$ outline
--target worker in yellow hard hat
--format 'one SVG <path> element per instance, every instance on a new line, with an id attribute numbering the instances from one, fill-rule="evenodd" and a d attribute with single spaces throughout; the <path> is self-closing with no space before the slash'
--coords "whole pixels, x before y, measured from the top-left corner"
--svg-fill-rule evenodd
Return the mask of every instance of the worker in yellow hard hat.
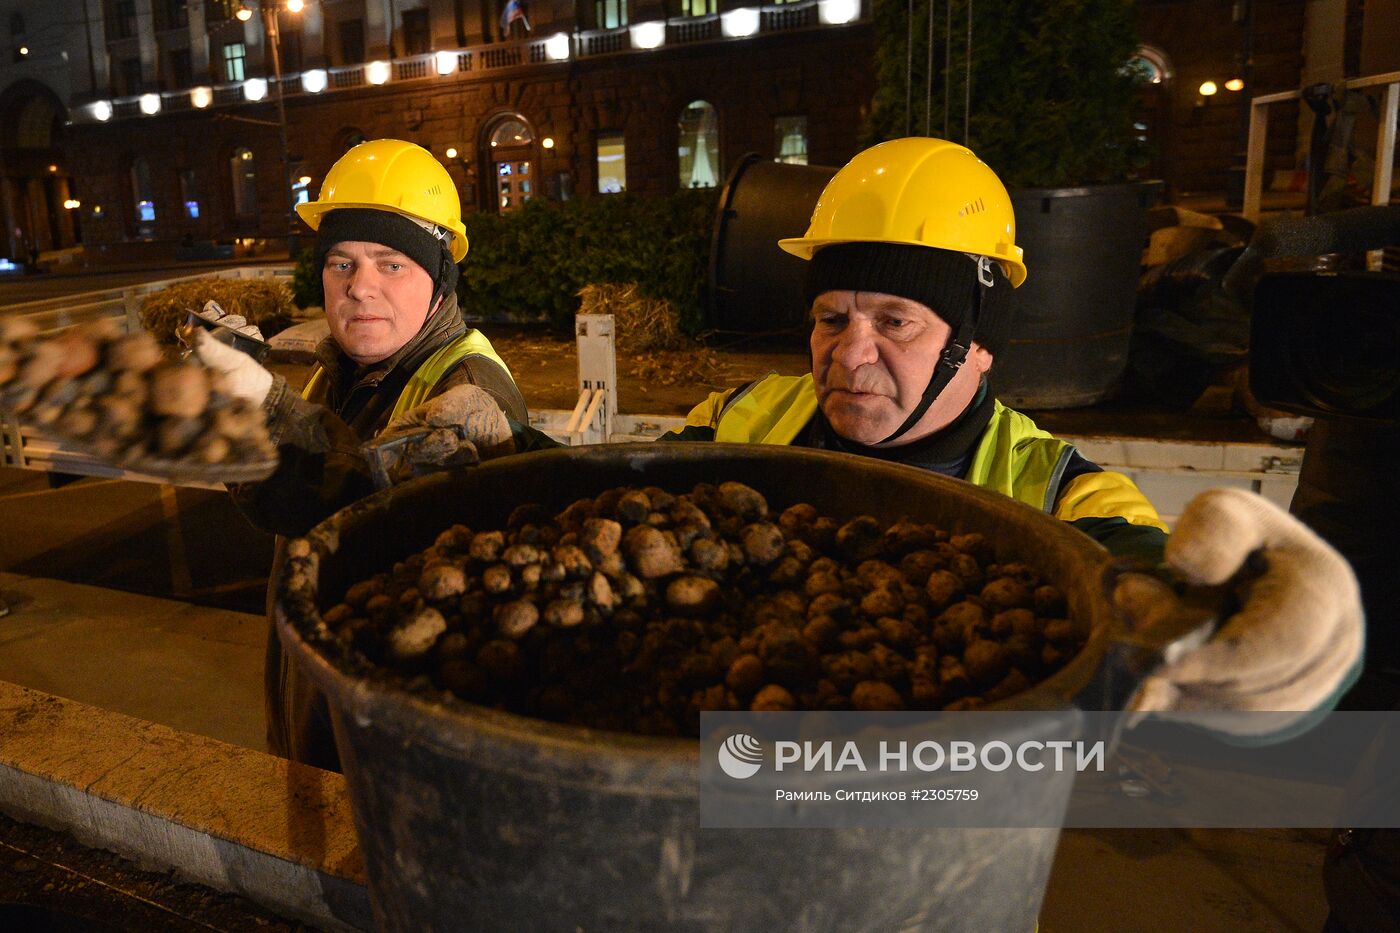
<path id="1" fill-rule="evenodd" d="M 811 373 L 800 377 L 774 375 L 706 399 L 665 439 L 797 445 L 848 452 L 923 468 L 985 486 L 1069 522 L 1116 553 L 1166 561 L 1189 580 L 1213 584 L 1228 580 L 1260 548 L 1269 568 L 1216 638 L 1149 680 L 1136 701 L 1143 709 L 1309 711 L 1331 703 L 1358 674 L 1363 624 L 1355 580 L 1344 559 L 1294 519 L 1257 495 L 1236 489 L 1208 491 L 1187 506 L 1170 541 L 1157 512 L 1126 475 L 1104 470 L 989 394 L 986 376 L 1014 327 L 1014 291 L 1027 277 L 1010 198 L 995 173 L 964 146 L 928 137 L 885 142 L 857 155 L 826 185 L 804 236 L 778 242 L 782 249 L 809 261 L 804 295 L 811 312 Z M 1138 619 L 1161 618 L 1173 596 L 1152 577 L 1128 575 L 1119 601 Z M 1279 721 L 1240 717 L 1222 728 L 1243 733 Z"/>
<path id="2" fill-rule="evenodd" d="M 324 289 L 329 335 L 316 349 L 317 364 L 300 395 L 247 355 L 200 331 L 196 350 L 205 364 L 221 372 L 230 391 L 263 406 L 281 463 L 270 479 L 237 487 L 233 494 L 253 524 L 281 535 L 298 535 L 391 477 L 373 449 L 430 450 L 439 465 L 455 465 L 515 451 L 511 423 L 528 424 L 527 406 L 506 365 L 482 333 L 465 325 L 456 299 L 457 265 L 469 251 L 458 194 L 446 169 L 427 150 L 408 142 L 383 138 L 355 146 L 329 169 L 317 199 L 297 206 L 298 214 L 317 235 L 314 253 Z M 269 745 L 274 752 L 323 767 L 335 768 L 336 756 L 323 697 L 285 661 L 275 632 L 269 634 L 266 682 Z M 434 443 L 396 448 L 385 442 L 422 436 L 431 428 Z"/>

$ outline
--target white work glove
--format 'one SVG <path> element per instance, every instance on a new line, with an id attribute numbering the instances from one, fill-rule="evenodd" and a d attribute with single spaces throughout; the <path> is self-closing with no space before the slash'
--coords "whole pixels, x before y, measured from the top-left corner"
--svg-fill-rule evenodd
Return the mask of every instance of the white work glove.
<path id="1" fill-rule="evenodd" d="M 211 299 L 205 304 L 203 309 L 195 313 L 200 317 L 236 331 L 241 334 L 252 337 L 260 341 L 264 340 L 263 334 L 256 325 L 249 324 L 244 316 L 225 312 L 217 302 Z"/>
<path id="2" fill-rule="evenodd" d="M 273 375 L 250 356 L 216 339 L 208 332 L 202 329 L 196 329 L 194 352 L 206 367 L 218 373 L 223 377 L 225 390 L 232 395 L 246 399 L 255 406 L 260 406 L 267 397 L 273 383 Z"/>
<path id="3" fill-rule="evenodd" d="M 1349 565 L 1339 553 L 1291 515 L 1256 494 L 1236 489 L 1211 489 L 1189 502 L 1166 546 L 1166 563 L 1190 583 L 1213 586 L 1231 580 L 1254 551 L 1260 550 L 1264 573 L 1238 584 L 1239 612 L 1224 620 L 1213 637 L 1145 680 L 1130 706 L 1140 712 L 1170 712 L 1217 731 L 1247 736 L 1276 732 L 1302 719 L 1335 693 L 1362 655 L 1364 628 L 1359 586 Z M 1170 614 L 1174 597 L 1166 584 L 1145 575 L 1122 577 L 1114 597 L 1140 630 Z M 1286 715 L 1259 716 L 1260 711 Z"/>
<path id="4" fill-rule="evenodd" d="M 380 435 L 363 448 L 376 476 L 376 483 L 381 486 L 434 470 L 468 465 L 514 453 L 515 447 L 509 422 L 494 398 L 481 387 L 462 384 L 394 418 Z"/>

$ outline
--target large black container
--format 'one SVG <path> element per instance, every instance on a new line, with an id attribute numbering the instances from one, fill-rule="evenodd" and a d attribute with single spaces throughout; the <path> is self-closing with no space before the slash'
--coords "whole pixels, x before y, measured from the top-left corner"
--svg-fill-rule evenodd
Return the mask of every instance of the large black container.
<path id="1" fill-rule="evenodd" d="M 621 445 L 554 450 L 493 461 L 465 473 L 432 475 L 380 493 L 335 515 L 312 532 L 314 606 L 280 589 L 274 612 L 282 644 L 328 694 L 378 923 L 383 930 L 718 931 L 1033 930 L 1059 835 L 1057 829 L 703 830 L 698 829 L 698 742 L 595 731 L 547 723 L 444 698 L 440 701 L 337 670 L 301 637 L 351 584 L 426 546 L 450 523 L 499 528 L 514 505 L 533 501 L 555 508 L 613 486 L 654 484 L 681 492 L 702 481 L 740 480 L 766 492 L 775 508 L 806 500 L 839 519 L 866 513 L 890 521 L 905 515 L 956 531 L 981 531 L 998 543 L 998 559 L 1030 560 L 1066 592 L 1071 612 L 1092 625 L 1090 644 L 1067 667 L 1029 693 L 1001 704 L 1043 710 L 1044 730 L 1063 729 L 1070 701 L 1091 678 L 1116 625 L 1099 587 L 1106 551 L 1067 525 L 1001 495 L 927 472 L 847 455 L 775 446 L 714 445 Z M 1070 777 L 1036 782 L 1005 805 L 1057 824 L 1071 790 Z"/>
<path id="2" fill-rule="evenodd" d="M 807 263 L 779 249 L 778 239 L 804 236 L 818 197 L 837 170 L 829 167 L 775 163 L 748 153 L 732 171 L 723 188 L 713 230 L 708 278 L 708 326 L 719 330 L 755 333 L 789 331 L 805 340 L 805 308 L 802 301 L 802 283 Z"/>
<path id="3" fill-rule="evenodd" d="M 996 357 L 991 373 L 992 388 L 1003 402 L 1017 408 L 1067 408 L 1093 404 L 1110 396 L 1117 388 L 1127 365 L 1142 252 L 1147 234 L 1146 211 L 1160 196 L 1161 182 L 1142 182 L 1075 188 L 1011 190 L 1018 245 L 1022 247 L 1029 276 L 1016 293 L 1016 316 L 1009 343 Z"/>

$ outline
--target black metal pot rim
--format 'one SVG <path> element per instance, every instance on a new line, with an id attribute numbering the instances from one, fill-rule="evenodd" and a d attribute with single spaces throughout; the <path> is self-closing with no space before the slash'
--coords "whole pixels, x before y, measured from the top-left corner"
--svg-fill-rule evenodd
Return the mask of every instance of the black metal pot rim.
<path id="1" fill-rule="evenodd" d="M 614 769 L 604 768 L 602 759 L 620 757 L 636 768 L 664 771 L 674 792 L 693 797 L 700 745 L 696 739 L 635 734 L 563 724 L 475 704 L 447 692 L 432 698 L 380 678 L 351 673 L 333 663 L 288 620 L 279 588 L 272 612 L 283 643 L 301 657 L 322 689 L 343 703 L 346 717 L 391 718 L 402 733 L 426 744 L 461 751 L 483 742 L 566 757 L 610 785 L 616 783 Z M 836 458 L 857 463 L 875 478 L 887 472 L 919 480 L 988 509 L 1008 509 L 1043 527 L 1060 545 L 1079 552 L 1087 564 L 1107 561 L 1107 551 L 1081 532 L 1051 516 L 995 492 L 920 469 L 852 455 L 783 446 L 710 443 L 663 445 L 617 444 L 547 450 L 492 461 L 473 468 L 476 472 L 536 468 L 540 461 L 632 455 L 647 458 L 678 456 L 721 459 L 727 454 L 795 461 Z M 1026 709 L 1064 709 L 1096 670 L 1114 633 L 1110 624 L 1098 624 L 1080 653 L 1053 675 L 1023 693 L 985 707 L 990 711 Z M 441 473 L 415 479 L 360 500 L 328 519 L 310 533 L 314 568 L 320 557 L 339 547 L 341 523 L 391 506 L 393 499 L 434 485 L 449 486 L 453 475 Z M 1105 599 L 1095 598 L 1095 613 L 1111 620 Z M 505 761 L 493 770 L 510 771 Z"/>

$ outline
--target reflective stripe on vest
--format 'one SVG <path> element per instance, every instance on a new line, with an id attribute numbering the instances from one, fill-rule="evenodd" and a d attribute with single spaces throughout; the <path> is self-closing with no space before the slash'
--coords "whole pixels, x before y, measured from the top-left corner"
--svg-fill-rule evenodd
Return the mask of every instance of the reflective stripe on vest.
<path id="1" fill-rule="evenodd" d="M 1002 493 L 1043 511 L 1052 511 L 1063 473 L 1075 448 L 1036 427 L 1032 420 L 994 401 L 994 411 L 976 449 L 965 478 L 970 482 Z M 719 415 L 715 441 L 747 443 L 789 444 L 796 439 L 817 411 L 818 403 L 810 373 L 802 377 L 770 376 L 753 385 Z"/>
<path id="2" fill-rule="evenodd" d="M 812 376 L 808 374 L 800 377 L 770 376 L 751 385 L 736 399 L 725 401 L 716 428 L 715 442 L 758 443 L 786 445 L 792 443 L 815 414 L 818 407 Z"/>
<path id="3" fill-rule="evenodd" d="M 496 352 L 486 337 L 477 330 L 469 328 L 465 333 L 442 347 L 421 364 L 405 385 L 390 415 L 390 420 L 425 401 L 439 381 L 467 356 L 482 356 L 499 365 L 513 381 L 513 377 L 505 363 Z M 311 400 L 324 380 L 324 368 L 317 364 L 301 393 L 304 399 Z"/>

